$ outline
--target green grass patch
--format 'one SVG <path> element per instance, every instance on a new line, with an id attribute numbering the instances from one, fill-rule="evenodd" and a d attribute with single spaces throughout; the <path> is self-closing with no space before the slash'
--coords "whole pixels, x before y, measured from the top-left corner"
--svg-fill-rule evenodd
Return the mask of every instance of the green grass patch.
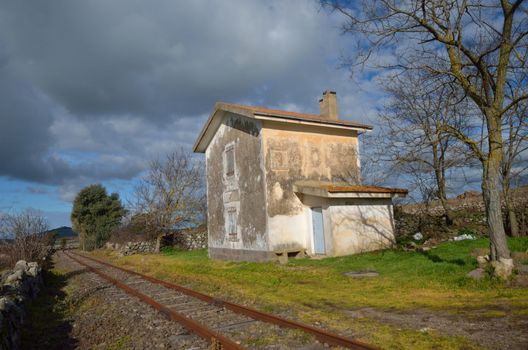
<path id="1" fill-rule="evenodd" d="M 28 317 L 21 332 L 21 349 L 48 349 L 71 348 L 75 345 L 75 341 L 69 337 L 71 326 L 69 318 L 73 311 L 74 306 L 69 303 L 64 290 L 66 285 L 67 275 L 64 271 L 57 269 L 52 269 L 43 272 L 43 276 L 45 284 L 35 300 L 30 303 L 28 309 Z"/>

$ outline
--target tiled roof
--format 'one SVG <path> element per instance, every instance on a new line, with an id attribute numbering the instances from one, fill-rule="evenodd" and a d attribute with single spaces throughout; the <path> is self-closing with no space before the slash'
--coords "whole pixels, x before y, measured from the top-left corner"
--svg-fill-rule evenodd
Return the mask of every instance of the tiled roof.
<path id="1" fill-rule="evenodd" d="M 249 118 L 258 119 L 264 119 L 268 118 L 274 121 L 296 123 L 305 123 L 318 126 L 318 127 L 333 128 L 349 129 L 361 131 L 362 130 L 372 130 L 372 126 L 354 122 L 342 120 L 332 120 L 324 118 L 318 115 L 301 113 L 251 106 L 218 102 L 215 106 L 199 135 L 193 147 L 194 152 L 204 152 L 219 124 L 217 118 L 218 112 L 229 112 L 242 115 Z"/>
<path id="2" fill-rule="evenodd" d="M 330 120 L 322 117 L 318 115 L 295 112 L 281 110 L 271 109 L 260 107 L 236 104 L 221 103 L 218 105 L 228 108 L 238 108 L 246 110 L 251 112 L 255 114 L 264 115 L 282 118 L 291 119 L 295 119 L 302 120 L 324 124 L 331 124 L 338 125 L 351 126 L 369 130 L 373 127 L 370 125 L 354 122 L 342 120 Z"/>
<path id="3" fill-rule="evenodd" d="M 394 193 L 407 194 L 409 190 L 397 188 L 391 188 L 375 186 L 357 185 L 335 185 L 321 184 L 320 187 L 326 190 L 331 193 Z"/>
<path id="4" fill-rule="evenodd" d="M 391 197 L 396 196 L 406 196 L 408 192 L 406 189 L 384 187 L 363 185 L 354 185 L 343 182 L 320 181 L 312 180 L 300 180 L 295 182 L 294 186 L 294 190 L 306 194 L 325 197 L 346 198 L 348 197 L 353 198 L 360 198 L 365 196 L 369 198 L 374 195 L 389 196 Z"/>

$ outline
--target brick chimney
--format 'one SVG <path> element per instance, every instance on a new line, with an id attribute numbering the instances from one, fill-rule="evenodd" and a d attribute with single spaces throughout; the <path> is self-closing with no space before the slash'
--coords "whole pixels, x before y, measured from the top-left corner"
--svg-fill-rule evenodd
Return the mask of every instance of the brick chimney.
<path id="1" fill-rule="evenodd" d="M 336 93 L 335 91 L 326 90 L 323 93 L 322 99 L 319 100 L 320 110 L 320 116 L 325 119 L 334 120 L 338 120 L 338 111 Z"/>

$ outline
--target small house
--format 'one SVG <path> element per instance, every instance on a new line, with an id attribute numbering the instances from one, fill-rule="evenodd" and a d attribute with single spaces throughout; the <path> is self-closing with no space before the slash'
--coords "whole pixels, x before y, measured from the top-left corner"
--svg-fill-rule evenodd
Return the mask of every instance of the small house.
<path id="1" fill-rule="evenodd" d="M 214 259 L 261 261 L 276 259 L 280 255 L 340 256 L 390 247 L 394 242 L 393 197 L 406 195 L 407 190 L 362 185 L 360 177 L 360 158 L 357 135 L 372 129 L 369 125 L 339 119 L 335 91 L 325 91 L 320 102 L 320 115 L 308 114 L 235 104 L 217 103 L 196 141 L 193 151 L 205 153 L 208 215 L 207 219 L 209 256 Z"/>

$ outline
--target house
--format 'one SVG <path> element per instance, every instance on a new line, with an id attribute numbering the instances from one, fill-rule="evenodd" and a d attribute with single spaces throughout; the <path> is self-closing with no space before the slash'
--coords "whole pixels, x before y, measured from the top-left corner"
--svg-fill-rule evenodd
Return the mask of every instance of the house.
<path id="1" fill-rule="evenodd" d="M 275 259 L 280 255 L 302 255 L 339 256 L 385 248 L 394 244 L 394 226 L 392 197 L 406 195 L 406 190 L 361 185 L 358 134 L 373 129 L 368 125 L 338 119 L 336 92 L 326 91 L 320 101 L 320 115 L 314 115 L 233 104 L 217 103 L 193 146 L 195 152 L 205 153 L 208 214 L 208 242 L 209 256 L 214 259 L 261 261 Z"/>

